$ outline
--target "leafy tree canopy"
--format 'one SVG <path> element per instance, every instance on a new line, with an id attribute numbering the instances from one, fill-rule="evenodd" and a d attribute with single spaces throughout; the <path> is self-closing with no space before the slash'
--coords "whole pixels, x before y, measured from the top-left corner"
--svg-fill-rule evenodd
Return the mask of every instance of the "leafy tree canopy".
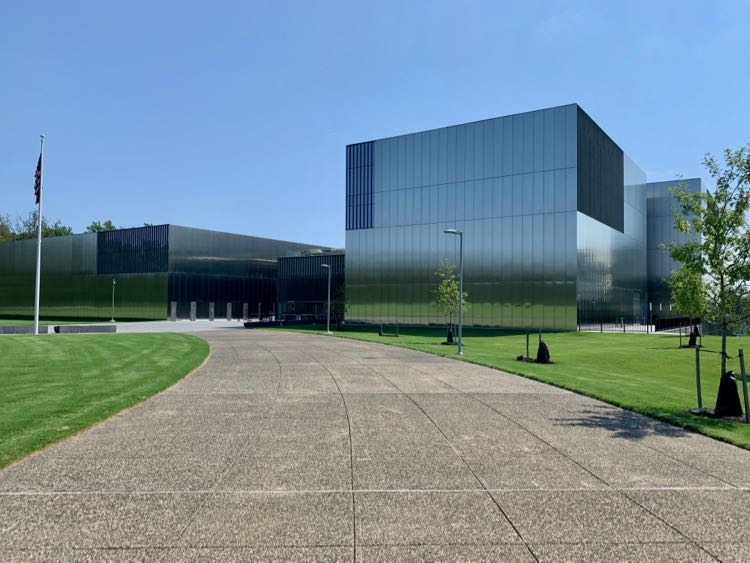
<path id="1" fill-rule="evenodd" d="M 8 215 L 0 215 L 0 241 L 35 239 L 37 235 L 37 222 L 38 212 L 35 210 L 30 212 L 27 216 L 18 216 L 13 222 Z M 63 225 L 59 219 L 53 223 L 49 222 L 45 216 L 42 220 L 42 238 L 73 234 L 72 228 L 66 225 Z"/>
<path id="2" fill-rule="evenodd" d="M 697 273 L 686 268 L 681 268 L 671 273 L 669 280 L 669 285 L 671 293 L 671 300 L 672 304 L 677 311 L 687 316 L 691 319 L 696 319 L 705 315 L 707 305 L 706 298 L 706 290 L 701 276 Z"/>
<path id="3" fill-rule="evenodd" d="M 99 232 L 112 231 L 117 229 L 118 227 L 113 224 L 109 219 L 103 222 L 97 221 L 92 221 L 90 225 L 86 227 L 86 232 Z"/>
<path id="4" fill-rule="evenodd" d="M 705 318 L 720 327 L 722 338 L 722 375 L 726 370 L 726 337 L 732 327 L 748 321 L 750 317 L 748 302 L 750 287 L 750 234 L 747 215 L 750 208 L 750 145 L 735 150 L 725 149 L 723 164 L 710 155 L 705 156 L 703 163 L 716 185 L 714 192 L 689 193 L 683 184 L 671 190 L 679 205 L 675 217 L 675 227 L 678 232 L 693 235 L 688 242 L 671 244 L 669 250 L 672 258 L 681 263 L 682 268 L 701 278 L 703 284 L 705 300 Z"/>

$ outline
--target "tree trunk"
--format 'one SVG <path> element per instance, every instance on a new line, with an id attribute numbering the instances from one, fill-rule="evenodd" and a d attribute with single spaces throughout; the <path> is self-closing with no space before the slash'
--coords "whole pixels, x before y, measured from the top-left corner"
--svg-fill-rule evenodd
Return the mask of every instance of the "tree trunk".
<path id="1" fill-rule="evenodd" d="M 725 312 L 725 293 L 724 278 L 723 274 L 720 278 L 720 291 L 719 295 L 721 316 L 721 374 L 722 378 L 726 372 L 726 360 L 727 356 L 726 351 L 728 324 L 728 318 Z"/>

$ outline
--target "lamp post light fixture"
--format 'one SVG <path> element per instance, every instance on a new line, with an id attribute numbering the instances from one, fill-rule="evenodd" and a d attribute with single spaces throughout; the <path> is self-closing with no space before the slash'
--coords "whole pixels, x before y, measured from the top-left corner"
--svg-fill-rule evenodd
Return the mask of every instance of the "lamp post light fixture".
<path id="1" fill-rule="evenodd" d="M 462 347 L 462 330 L 463 320 L 462 316 L 463 304 L 463 232 L 455 229 L 445 229 L 444 234 L 457 235 L 459 238 L 459 279 L 458 302 L 458 354 L 463 356 Z"/>
<path id="2" fill-rule="evenodd" d="M 115 304 L 114 306 L 115 298 L 115 291 L 116 281 L 114 277 L 112 280 L 112 307 L 111 318 L 111 322 L 115 322 L 114 315 L 114 310 Z"/>
<path id="3" fill-rule="evenodd" d="M 331 299 L 331 266 L 328 264 L 322 264 L 321 266 L 327 269 L 328 273 L 327 296 L 327 327 L 326 334 L 332 334 L 330 330 L 330 321 Z"/>

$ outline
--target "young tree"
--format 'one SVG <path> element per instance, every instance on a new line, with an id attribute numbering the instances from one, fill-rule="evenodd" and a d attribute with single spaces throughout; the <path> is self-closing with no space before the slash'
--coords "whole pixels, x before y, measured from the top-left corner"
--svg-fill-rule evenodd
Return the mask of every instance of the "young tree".
<path id="1" fill-rule="evenodd" d="M 702 279 L 700 275 L 693 271 L 683 267 L 678 270 L 673 271 L 668 281 L 671 294 L 671 302 L 677 311 L 689 317 L 692 325 L 694 319 L 704 316 L 706 308 L 706 302 L 705 287 Z"/>
<path id="2" fill-rule="evenodd" d="M 669 248 L 671 257 L 682 264 L 682 268 L 703 279 L 706 300 L 705 317 L 709 322 L 717 324 L 721 332 L 721 375 L 726 373 L 726 340 L 731 327 L 739 325 L 750 318 L 750 308 L 746 307 L 750 286 L 750 233 L 747 216 L 750 206 L 750 145 L 734 150 L 728 149 L 724 151 L 724 165 L 720 164 L 712 155 L 706 155 L 703 164 L 716 183 L 715 192 L 689 193 L 684 186 L 673 187 L 672 192 L 678 204 L 675 220 L 676 231 L 696 235 L 691 242 L 671 244 Z"/>
<path id="3" fill-rule="evenodd" d="M 440 311 L 446 315 L 448 330 L 451 330 L 453 326 L 453 319 L 458 310 L 458 301 L 459 283 L 456 271 L 456 267 L 445 257 L 440 263 L 436 275 L 438 278 L 438 285 L 436 291 L 436 303 Z M 468 308 L 468 291 L 463 291 L 463 311 L 465 312 Z"/>

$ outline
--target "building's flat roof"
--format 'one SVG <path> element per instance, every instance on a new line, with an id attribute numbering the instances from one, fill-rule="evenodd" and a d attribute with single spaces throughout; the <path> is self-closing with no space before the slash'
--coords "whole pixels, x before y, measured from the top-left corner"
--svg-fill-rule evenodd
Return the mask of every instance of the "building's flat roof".
<path id="1" fill-rule="evenodd" d="M 373 139 L 369 139 L 354 143 L 347 144 L 346 147 L 368 142 L 381 141 L 411 135 L 431 132 L 449 128 L 473 124 L 521 115 L 571 106 L 576 106 L 587 114 L 578 103 L 574 103 L 565 104 L 510 114 L 496 116 L 462 123 L 458 123 L 445 126 L 437 127 L 419 131 L 415 131 L 394 135 Z"/>

